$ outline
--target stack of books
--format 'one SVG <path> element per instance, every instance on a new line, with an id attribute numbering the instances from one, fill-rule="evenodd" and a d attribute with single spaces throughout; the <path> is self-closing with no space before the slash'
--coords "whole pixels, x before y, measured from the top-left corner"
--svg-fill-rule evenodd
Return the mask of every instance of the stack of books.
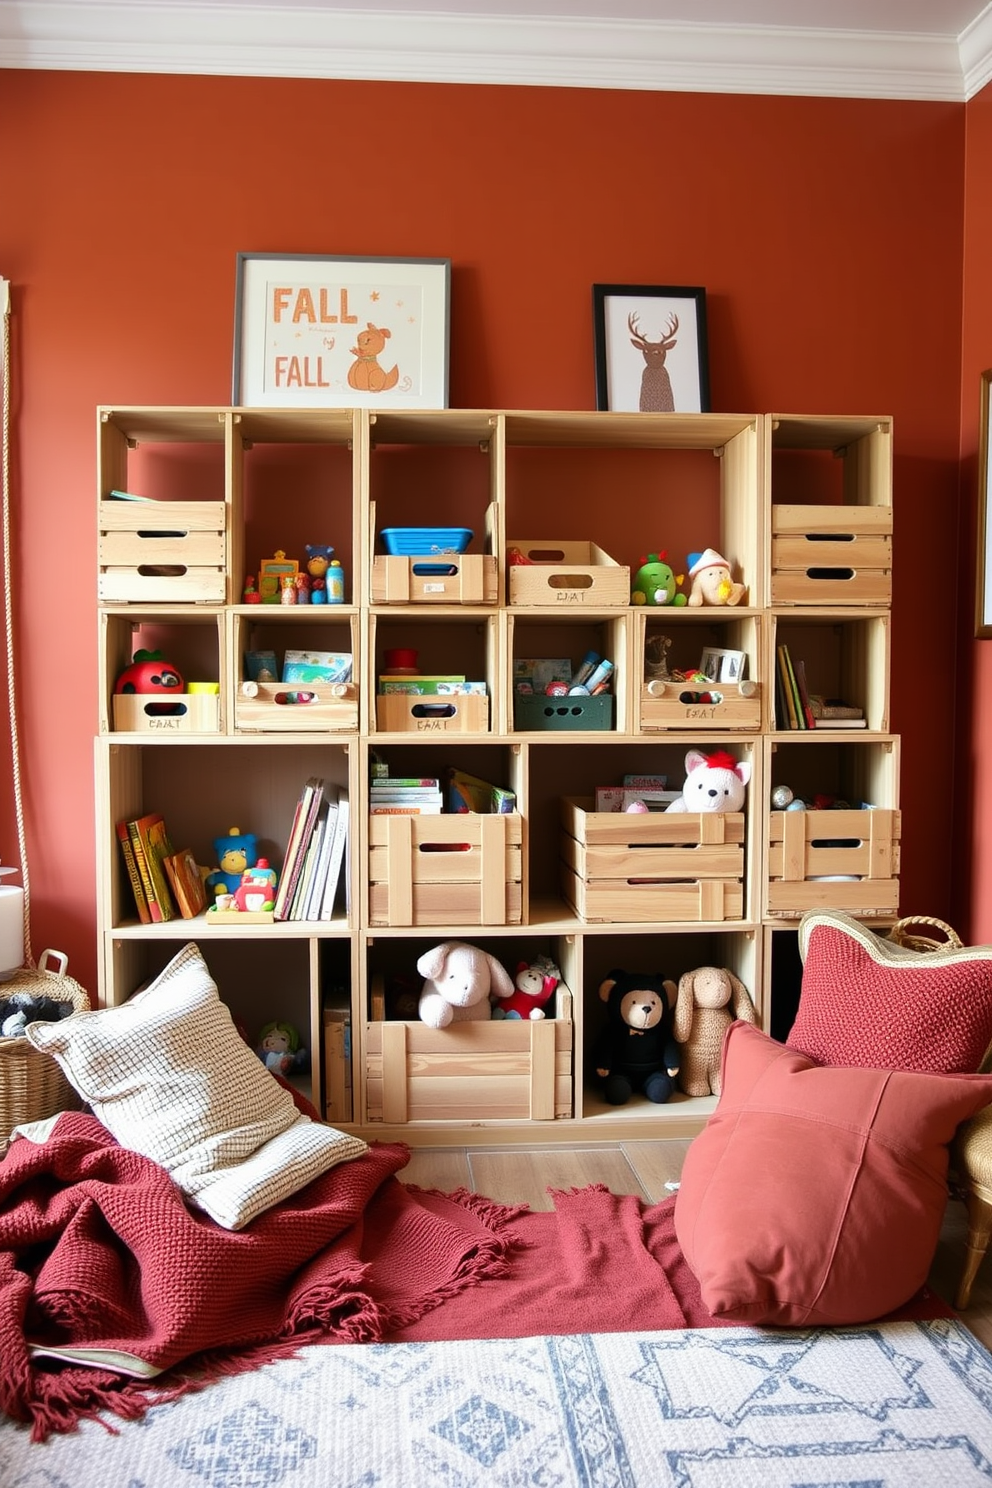
<path id="1" fill-rule="evenodd" d="M 297 804 L 277 889 L 273 914 L 275 919 L 283 921 L 330 921 L 340 885 L 344 884 L 346 900 L 349 887 L 348 868 L 349 796 L 345 787 L 332 784 L 318 777 L 311 777 L 306 783 Z"/>
<path id="2" fill-rule="evenodd" d="M 204 911 L 207 901 L 204 877 L 189 848 L 174 852 L 162 813 L 147 813 L 138 818 L 116 822 L 116 831 L 139 919 L 144 924 L 170 922 L 178 916 L 189 920 Z"/>
<path id="3" fill-rule="evenodd" d="M 443 809 L 443 798 L 439 778 L 427 777 L 408 777 L 402 778 L 383 776 L 371 780 L 369 814 L 416 815 L 430 815 L 441 814 Z"/>
<path id="4" fill-rule="evenodd" d="M 808 693 L 804 663 L 801 659 L 793 661 L 787 645 L 779 644 L 777 648 L 776 704 L 780 727 L 792 730 L 807 730 L 817 728 L 866 728 L 862 708 L 845 703 L 840 699 L 827 699 Z"/>

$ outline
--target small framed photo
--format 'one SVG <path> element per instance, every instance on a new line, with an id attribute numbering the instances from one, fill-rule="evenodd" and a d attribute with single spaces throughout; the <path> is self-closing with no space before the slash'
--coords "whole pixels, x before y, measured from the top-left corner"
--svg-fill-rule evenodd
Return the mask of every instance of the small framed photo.
<path id="1" fill-rule="evenodd" d="M 447 408 L 448 399 L 450 268 L 449 259 L 353 258 L 332 255 L 251 253 L 237 253 L 233 379 L 233 402 L 236 406 L 291 407 Z"/>
<path id="2" fill-rule="evenodd" d="M 747 665 L 747 657 L 745 652 L 736 650 L 707 647 L 703 652 L 698 669 L 709 679 L 716 682 L 733 683 L 745 680 Z"/>
<path id="3" fill-rule="evenodd" d="M 685 413 L 710 411 L 705 289 L 698 287 L 652 286 L 594 284 L 593 289 L 596 388 L 598 410 L 659 413 L 670 412 Z"/>
<path id="4" fill-rule="evenodd" d="M 992 445 L 990 441 L 992 390 L 992 370 L 982 373 L 981 380 L 978 510 L 976 615 L 975 632 L 977 638 L 992 638 Z"/>

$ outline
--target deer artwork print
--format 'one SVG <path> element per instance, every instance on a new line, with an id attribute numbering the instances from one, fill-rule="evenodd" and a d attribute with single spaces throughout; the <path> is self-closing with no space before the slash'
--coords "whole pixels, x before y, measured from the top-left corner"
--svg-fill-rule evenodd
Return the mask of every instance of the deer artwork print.
<path id="1" fill-rule="evenodd" d="M 628 315 L 628 327 L 631 333 L 631 344 L 642 353 L 645 364 L 641 379 L 639 411 L 654 413 L 675 411 L 674 397 L 670 377 L 665 365 L 667 354 L 677 343 L 676 337 L 679 325 L 678 315 L 670 314 L 660 340 L 651 342 L 638 330 L 638 316 L 633 312 Z"/>
<path id="2" fill-rule="evenodd" d="M 391 389 L 397 384 L 399 373 L 396 363 L 388 373 L 379 365 L 378 356 L 385 349 L 386 341 L 391 335 L 390 329 L 377 327 L 369 321 L 366 329 L 357 333 L 357 346 L 350 349 L 356 360 L 349 369 L 347 379 L 350 386 L 357 391 L 377 393 Z"/>

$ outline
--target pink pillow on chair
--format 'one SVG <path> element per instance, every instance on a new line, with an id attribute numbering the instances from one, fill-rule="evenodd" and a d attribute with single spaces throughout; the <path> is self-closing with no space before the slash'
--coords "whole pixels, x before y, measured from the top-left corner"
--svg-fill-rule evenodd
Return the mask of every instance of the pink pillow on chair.
<path id="1" fill-rule="evenodd" d="M 689 1265 L 700 1284 L 703 1302 L 714 1317 L 741 1323 L 798 1326 L 853 1324 L 878 1318 L 907 1302 L 925 1282 L 936 1248 L 947 1199 L 948 1145 L 960 1123 L 992 1101 L 992 1076 L 936 1074 L 822 1066 L 739 1021 L 728 1030 L 722 1051 L 723 1088 L 716 1110 L 688 1150 L 674 1212 L 676 1234 Z"/>
<path id="2" fill-rule="evenodd" d="M 992 945 L 919 952 L 882 939 L 852 917 L 836 911 L 811 911 L 801 919 L 798 933 L 800 954 L 804 963 L 799 1008 L 786 1043 L 821 1063 L 934 1072 L 976 1072 L 992 1040 Z"/>

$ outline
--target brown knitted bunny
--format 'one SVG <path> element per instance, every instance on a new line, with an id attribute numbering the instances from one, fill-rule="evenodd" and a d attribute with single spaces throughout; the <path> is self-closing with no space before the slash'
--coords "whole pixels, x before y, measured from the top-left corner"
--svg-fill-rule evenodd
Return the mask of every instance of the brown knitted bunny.
<path id="1" fill-rule="evenodd" d="M 704 966 L 683 974 L 679 983 L 674 1018 L 674 1038 L 683 1047 L 678 1082 L 683 1092 L 691 1096 L 719 1095 L 721 1086 L 720 1071 L 722 1042 L 726 1031 L 736 1018 L 757 1025 L 757 1015 L 747 989 L 730 970 L 713 966 Z"/>

